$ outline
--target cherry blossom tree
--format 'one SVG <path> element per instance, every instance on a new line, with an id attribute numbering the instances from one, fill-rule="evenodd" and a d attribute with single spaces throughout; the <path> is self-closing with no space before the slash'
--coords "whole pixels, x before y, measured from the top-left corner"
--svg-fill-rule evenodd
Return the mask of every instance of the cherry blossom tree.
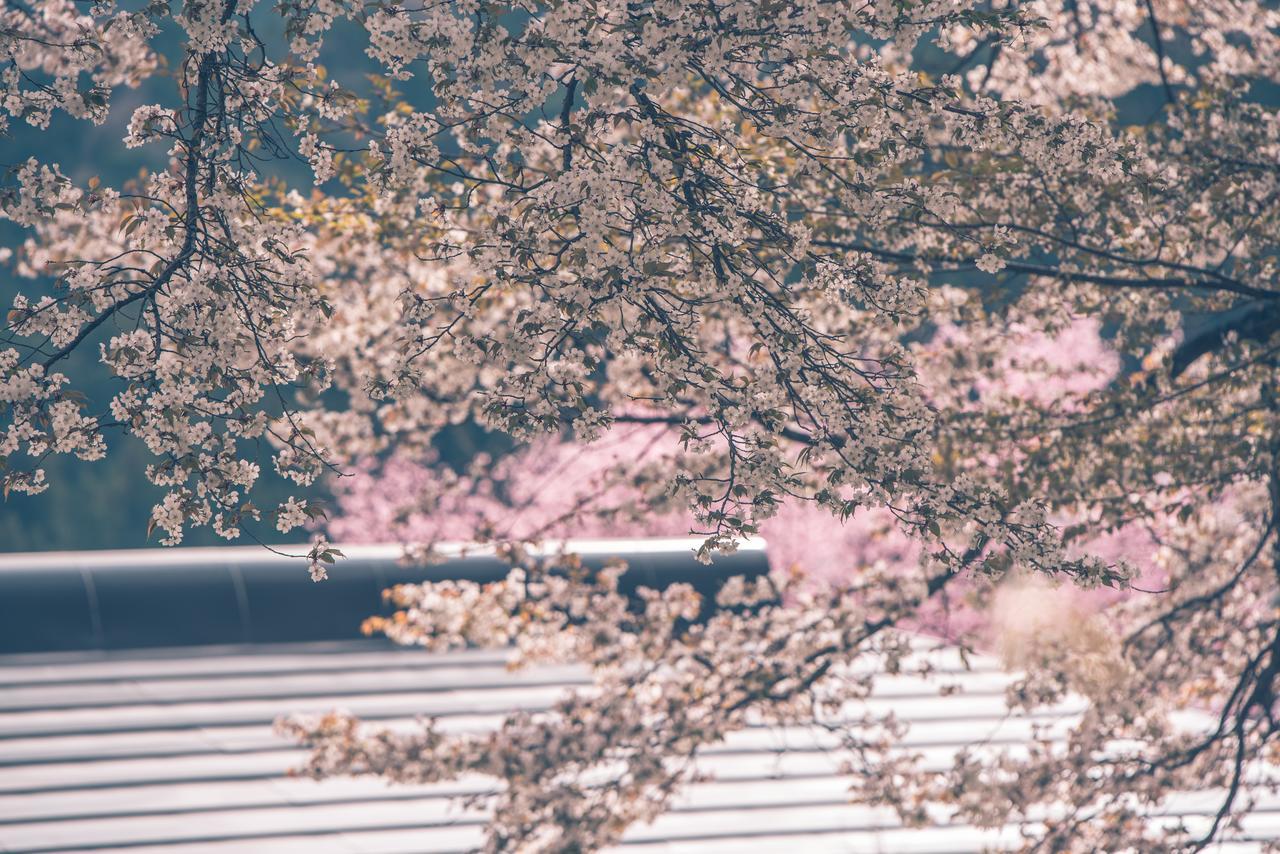
<path id="1" fill-rule="evenodd" d="M 812 721 L 846 709 L 871 689 L 866 660 L 901 668 L 907 647 L 893 628 L 917 623 L 958 588 L 981 599 L 1017 579 L 1126 591 L 1070 644 L 1051 631 L 1025 633 L 1014 703 L 1037 707 L 1074 691 L 1091 701 L 1067 748 L 999 758 L 962 756 L 948 773 L 925 773 L 894 748 L 891 721 L 851 721 L 846 745 L 855 794 L 922 822 L 944 809 L 976 823 L 1034 822 L 1029 848 L 1191 850 L 1233 834 L 1275 748 L 1274 687 L 1280 664 L 1275 508 L 1280 505 L 1275 377 L 1279 12 L 1259 0 L 1039 0 L 1025 3 L 958 0 L 640 0 L 386 3 L 325 0 L 148 2 L 6 0 L 0 15 L 5 130 L 30 149 L 8 172 L 0 212 L 28 235 L 9 260 L 38 296 L 15 295 L 0 350 L 0 478 L 6 495 L 49 488 L 40 462 L 57 453 L 98 460 L 120 432 L 140 437 L 155 458 L 145 475 L 167 491 L 151 519 L 168 545 L 205 524 L 229 539 L 265 524 L 287 532 L 316 518 L 315 481 L 370 458 L 424 461 L 449 429 L 488 430 L 572 464 L 557 439 L 584 445 L 643 426 L 652 448 L 591 470 L 594 486 L 531 514 L 521 532 L 475 506 L 476 537 L 503 540 L 517 568 L 503 585 L 400 588 L 405 618 L 382 627 L 396 639 L 428 645 L 511 644 L 521 660 L 573 657 L 592 667 L 597 687 L 482 736 L 371 731 L 342 716 L 289 725 L 318 747 L 311 770 L 422 780 L 480 771 L 504 780 L 488 839 L 493 850 L 597 848 L 661 809 L 688 778 L 699 749 L 749 720 Z M 855 557 L 827 585 L 793 576 L 727 584 L 711 617 L 680 584 L 635 604 L 617 592 L 615 570 L 592 577 L 572 560 L 528 562 L 516 541 L 594 520 L 679 520 L 703 538 L 702 558 L 813 509 L 903 542 L 888 559 Z M 133 110 L 122 144 L 164 151 L 169 166 L 118 186 L 74 182 L 38 145 L 54 117 L 104 123 L 116 89 L 143 84 L 168 96 Z M 1170 828 L 1143 820 L 1172 790 L 1220 787 L 1221 810 L 1210 828 Z M 93 348 L 117 384 L 106 407 L 92 406 L 66 357 Z M 254 505 L 261 448 L 298 495 L 274 508 Z M 524 463 L 431 479 L 493 497 Z M 345 79 L 326 68 L 355 41 L 382 73 Z M 1219 723 L 1210 733 L 1178 730 L 1177 710 L 1208 707 Z M 338 554 L 322 539 L 309 553 L 315 578 Z M 1138 548 L 1141 567 L 1105 546 L 1117 536 Z M 310 165 L 312 187 L 290 179 L 298 159 Z"/>

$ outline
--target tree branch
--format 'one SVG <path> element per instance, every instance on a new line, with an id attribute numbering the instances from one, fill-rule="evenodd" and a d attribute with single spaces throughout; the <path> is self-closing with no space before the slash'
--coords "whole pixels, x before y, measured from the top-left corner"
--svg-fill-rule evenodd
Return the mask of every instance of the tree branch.
<path id="1" fill-rule="evenodd" d="M 1202 356 L 1218 349 L 1222 346 L 1230 333 L 1236 333 L 1240 339 L 1264 342 L 1274 333 L 1280 330 L 1280 306 L 1273 302 L 1252 300 L 1238 304 L 1229 310 L 1210 316 L 1193 328 L 1184 323 L 1184 340 L 1172 354 L 1171 375 L 1175 379 Z"/>
<path id="2" fill-rule="evenodd" d="M 1280 299 L 1280 293 L 1230 281 L 1213 283 L 1186 278 L 1164 277 L 1129 277 L 1065 270 L 1055 266 L 1008 260 L 1004 269 L 1029 274 L 1116 287 L 1201 289 L 1225 291 L 1264 300 Z M 908 263 L 923 262 L 938 265 L 946 265 L 948 270 L 956 272 L 976 268 L 977 259 L 968 257 L 952 258 L 881 249 L 873 246 L 844 241 L 826 240 L 813 240 L 812 245 L 866 253 L 880 258 Z"/>
<path id="3" fill-rule="evenodd" d="M 1157 55 L 1157 67 L 1168 102 L 1172 104 L 1177 100 L 1164 68 L 1165 52 L 1159 29 L 1159 24 L 1154 7 L 1153 0 L 1145 0 L 1149 21 L 1152 31 L 1154 48 Z"/>

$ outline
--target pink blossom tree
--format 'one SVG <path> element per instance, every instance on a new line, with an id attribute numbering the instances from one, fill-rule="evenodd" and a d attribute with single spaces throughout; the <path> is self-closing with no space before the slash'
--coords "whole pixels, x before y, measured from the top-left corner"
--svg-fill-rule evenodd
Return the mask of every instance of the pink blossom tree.
<path id="1" fill-rule="evenodd" d="M 832 579 L 728 583 L 710 620 L 681 584 L 633 604 L 616 592 L 616 575 L 531 565 L 509 544 L 515 571 L 503 585 L 402 588 L 396 639 L 428 645 L 510 644 L 525 661 L 568 656 L 591 666 L 599 689 L 480 737 L 377 732 L 338 716 L 294 729 L 316 745 L 315 773 L 372 772 L 412 781 L 482 771 L 506 781 L 488 837 L 491 849 L 594 849 L 666 805 L 701 748 L 751 719 L 805 722 L 866 695 L 875 667 L 902 667 L 905 647 L 894 627 L 920 621 L 957 589 L 1015 597 L 1044 598 L 1044 583 L 1134 590 L 1105 613 L 1081 611 L 1081 643 L 1009 624 L 1028 675 L 1010 699 L 1031 706 L 1077 691 L 1091 703 L 1065 749 L 985 762 L 963 755 L 948 774 L 922 774 L 885 737 L 847 739 L 858 795 L 923 821 L 936 806 L 983 825 L 1035 818 L 1044 831 L 1027 846 L 1085 850 L 1197 848 L 1232 835 L 1274 744 L 1280 628 L 1276 615 L 1280 431 L 1276 400 L 1277 291 L 1280 16 L 1264 1 L 712 0 L 442 0 L 430 3 L 214 0 L 136 3 L 9 0 L 0 11 L 2 126 L 25 150 L 0 191 L 0 212 L 27 236 L 9 253 L 15 274 L 49 285 L 13 298 L 0 351 L 0 482 L 6 495 L 50 488 L 41 462 L 56 454 L 98 460 L 120 431 L 140 438 L 154 458 L 144 475 L 166 490 L 151 519 L 168 545 L 199 525 L 232 539 L 265 523 L 286 533 L 318 517 L 311 490 L 321 476 L 379 457 L 418 505 L 385 512 L 387 528 L 454 536 L 439 508 L 479 523 L 469 537 L 509 539 L 678 520 L 703 538 L 703 558 L 771 527 L 782 551 L 815 509 L 854 524 L 822 567 Z M 146 81 L 163 96 L 132 111 L 122 143 L 167 155 L 167 166 L 123 185 L 73 181 L 39 144 L 51 120 L 106 122 L 118 89 Z M 430 469 L 432 442 L 458 424 L 502 432 L 526 450 L 458 477 Z M 1178 787 L 1222 789 L 1219 819 L 1204 833 L 1157 828 L 1142 817 Z M 92 349 L 114 382 L 109 402 L 91 403 L 68 355 Z M 624 459 L 589 450 L 592 487 L 565 489 L 556 473 L 606 434 Z M 334 73 L 325 65 L 354 34 L 380 76 Z M 296 496 L 259 508 L 261 448 Z M 1110 536 L 1146 538 L 1145 568 L 1092 549 Z M 1172 721 L 1190 703 L 1216 710 L 1217 728 L 1188 736 Z M 309 550 L 314 578 L 338 554 L 322 539 Z M 290 183 L 289 158 L 306 160 L 314 186 Z"/>

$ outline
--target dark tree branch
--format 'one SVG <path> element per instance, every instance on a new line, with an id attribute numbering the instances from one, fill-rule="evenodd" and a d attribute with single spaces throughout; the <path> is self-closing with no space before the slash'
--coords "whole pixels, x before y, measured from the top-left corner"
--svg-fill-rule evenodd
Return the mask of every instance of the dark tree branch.
<path id="1" fill-rule="evenodd" d="M 1157 67 L 1168 102 L 1172 104 L 1177 100 L 1164 68 L 1165 52 L 1157 18 L 1152 0 L 1145 0 L 1149 21 L 1152 31 L 1154 48 L 1157 55 Z"/>
<path id="2" fill-rule="evenodd" d="M 1114 287 L 1153 288 L 1169 288 L 1225 291 L 1262 300 L 1280 299 L 1280 292 L 1263 289 L 1229 279 L 1225 280 L 1203 281 L 1190 278 L 1137 276 L 1131 277 L 1064 270 L 1054 266 L 1008 260 L 1005 265 L 1006 270 L 1033 275 L 1038 275 L 1070 281 L 1086 282 Z M 977 259 L 968 257 L 953 258 L 882 249 L 873 246 L 846 241 L 814 240 L 812 245 L 866 253 L 880 258 L 907 263 L 923 262 L 943 266 L 948 273 L 976 269 Z"/>
<path id="3" fill-rule="evenodd" d="M 1252 300 L 1238 304 L 1229 310 L 1211 315 L 1195 324 L 1184 324 L 1184 340 L 1173 353 L 1171 369 L 1172 378 L 1177 378 L 1202 356 L 1220 348 L 1230 333 L 1236 333 L 1240 339 L 1264 342 L 1274 333 L 1280 330 L 1280 306 L 1273 302 Z"/>

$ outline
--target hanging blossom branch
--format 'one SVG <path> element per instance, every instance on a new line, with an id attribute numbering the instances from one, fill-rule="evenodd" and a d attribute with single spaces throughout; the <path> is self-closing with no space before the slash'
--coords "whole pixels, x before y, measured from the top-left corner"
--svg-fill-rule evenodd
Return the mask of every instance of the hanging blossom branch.
<path id="1" fill-rule="evenodd" d="M 592 574 L 572 557 L 532 564 L 508 553 L 511 562 L 526 564 L 503 581 L 483 586 L 467 581 L 399 587 L 388 593 L 401 612 L 393 619 L 373 618 L 365 629 L 437 651 L 470 646 L 513 647 L 513 665 L 568 661 L 587 662 L 595 679 L 590 689 L 567 697 L 545 715 L 518 714 L 493 733 L 448 735 L 429 725 L 421 731 L 366 729 L 348 715 L 303 716 L 280 721 L 277 729 L 316 748 L 303 773 L 317 778 L 335 774 L 378 774 L 400 782 L 437 782 L 475 773 L 521 783 L 475 799 L 494 809 L 486 850 L 500 851 L 535 843 L 541 850 L 594 849 L 617 842 L 629 823 L 654 819 L 696 774 L 700 749 L 757 719 L 785 725 L 825 717 L 869 693 L 871 674 L 849 666 L 872 653 L 900 662 L 910 653 L 910 642 L 883 632 L 956 575 L 950 571 L 909 581 L 896 574 L 841 589 L 818 590 L 795 576 L 786 581 L 733 579 L 718 592 L 712 616 L 689 584 L 675 584 L 660 592 L 641 590 L 639 603 L 619 591 L 622 564 Z M 859 723 L 890 734 L 896 730 L 889 716 L 868 716 Z M 887 747 L 868 738 L 861 748 L 868 764 Z"/>

